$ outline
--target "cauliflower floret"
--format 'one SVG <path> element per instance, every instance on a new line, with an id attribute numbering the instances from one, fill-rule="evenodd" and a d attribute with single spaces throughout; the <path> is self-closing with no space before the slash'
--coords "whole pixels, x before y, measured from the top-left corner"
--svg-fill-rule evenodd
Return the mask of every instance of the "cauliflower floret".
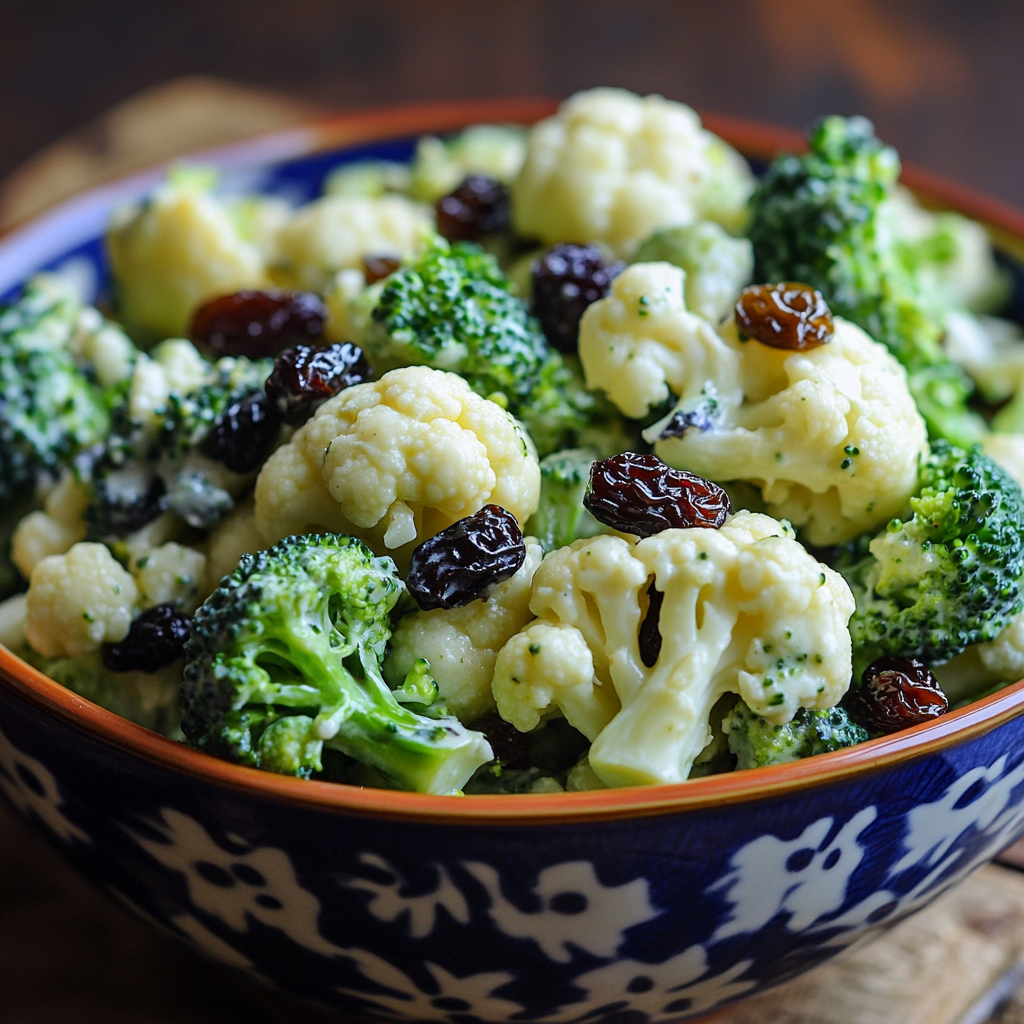
<path id="1" fill-rule="evenodd" d="M 0 603 L 0 644 L 15 652 L 22 648 L 25 642 L 25 632 L 27 620 L 27 594 L 21 593 L 8 598 Z"/>
<path id="2" fill-rule="evenodd" d="M 326 529 L 361 536 L 378 554 L 419 542 L 492 502 L 504 507 L 522 523 L 537 509 L 541 473 L 532 443 L 511 415 L 495 403 L 477 396 L 460 376 L 420 365 L 393 370 L 374 382 L 350 387 L 325 403 L 305 425 L 267 460 L 255 484 L 256 529 L 267 544 L 292 534 Z"/>
<path id="3" fill-rule="evenodd" d="M 514 180 L 522 167 L 526 150 L 526 132 L 518 127 L 482 124 L 471 126 L 452 139 L 442 140 L 432 136 L 423 136 L 418 141 L 409 183 L 409 191 L 415 198 L 432 203 L 449 193 L 469 174 L 483 174 L 507 184 Z"/>
<path id="4" fill-rule="evenodd" d="M 324 330 L 325 336 L 329 341 L 361 343 L 366 332 L 366 325 L 353 318 L 353 313 L 361 308 L 354 303 L 367 287 L 363 271 L 358 269 L 340 270 L 329 284 L 324 294 L 324 301 L 328 315 Z"/>
<path id="5" fill-rule="evenodd" d="M 48 556 L 37 564 L 31 575 L 27 599 L 26 637 L 30 645 L 44 657 L 79 656 L 98 649 L 105 643 L 121 641 L 128 634 L 138 598 L 138 590 L 132 577 L 101 544 L 81 542 L 74 545 L 67 553 Z"/>
<path id="6" fill-rule="evenodd" d="M 689 399 L 701 394 L 708 381 L 714 383 L 716 399 L 730 406 L 738 405 L 742 397 L 738 389 L 740 353 L 730 348 L 704 319 L 688 311 L 684 301 L 684 272 L 667 262 L 633 264 L 614 279 L 609 295 L 586 308 L 579 330 L 579 353 L 588 389 L 603 390 L 623 414 L 638 419 L 673 395 Z"/>
<path id="7" fill-rule="evenodd" d="M 548 556 L 534 577 L 531 609 L 541 622 L 575 627 L 592 656 L 596 693 L 615 694 L 622 707 L 594 739 L 589 755 L 590 766 L 607 786 L 682 781 L 709 740 L 711 708 L 724 692 L 737 692 L 756 713 L 779 725 L 790 721 L 798 709 L 834 707 L 847 689 L 851 673 L 851 643 L 847 625 L 855 602 L 843 578 L 814 559 L 793 537 L 789 527 L 763 515 L 740 511 L 720 529 L 670 529 L 635 543 L 610 535 L 579 541 Z M 648 589 L 651 584 L 664 595 L 658 621 L 662 644 L 653 667 L 645 665 L 639 647 L 639 628 L 650 608 Z M 525 686 L 525 697 L 517 697 L 512 681 L 497 678 L 495 692 L 502 717 L 539 711 L 536 686 Z M 566 700 L 554 687 L 552 697 L 571 723 L 581 729 L 604 713 L 591 707 L 589 721 L 573 708 L 585 690 L 566 666 L 575 700 Z M 517 637 L 509 661 L 522 662 Z M 533 710 L 518 707 L 525 698 Z"/>
<path id="8" fill-rule="evenodd" d="M 519 234 L 549 243 L 568 240 L 604 242 L 622 256 L 631 256 L 641 241 L 657 228 L 688 224 L 703 216 L 735 226 L 740 223 L 754 181 L 742 158 L 733 158 L 726 144 L 702 128 L 698 116 L 691 108 L 656 95 L 640 97 L 621 89 L 600 88 L 578 93 L 562 104 L 557 114 L 538 123 L 530 132 L 525 164 L 513 187 L 513 219 Z"/>
<path id="9" fill-rule="evenodd" d="M 201 602 L 199 591 L 205 575 L 206 557 L 200 552 L 174 542 L 170 542 L 131 559 L 130 568 L 139 592 L 138 602 L 141 609 L 146 609 L 158 605 L 169 604 L 188 613 L 193 612 Z"/>
<path id="10" fill-rule="evenodd" d="M 42 510 L 33 511 L 20 520 L 13 534 L 11 546 L 11 560 L 27 580 L 35 567 L 46 556 L 65 553 L 75 544 L 86 537 L 87 531 L 84 519 L 84 512 L 90 500 L 89 492 L 70 471 L 65 471 L 56 487 L 48 494 Z"/>
<path id="11" fill-rule="evenodd" d="M 768 513 L 802 528 L 811 544 L 822 546 L 844 542 L 898 515 L 917 486 L 919 462 L 927 453 L 926 428 L 908 389 L 906 373 L 887 350 L 853 324 L 837 317 L 831 342 L 802 353 L 776 349 L 753 340 L 741 341 L 733 319 L 720 328 L 721 342 L 736 359 L 726 377 L 715 376 L 716 368 L 731 366 L 723 355 L 712 366 L 705 335 L 694 334 L 691 352 L 672 357 L 692 360 L 693 376 L 672 389 L 682 396 L 675 410 L 643 434 L 666 463 L 721 482 L 744 481 L 759 487 Z M 604 299 L 593 305 L 583 319 L 601 322 Z M 743 402 L 737 405 L 737 383 Z"/>
<path id="12" fill-rule="evenodd" d="M 1024 487 L 1024 435 L 1017 434 L 994 433 L 985 436 L 981 441 L 982 451 Z"/>
<path id="13" fill-rule="evenodd" d="M 77 361 L 92 366 L 99 384 L 105 388 L 111 388 L 130 376 L 136 355 L 136 349 L 132 342 L 118 325 L 106 320 L 98 310 L 87 305 L 79 312 L 75 330 L 69 341 L 69 349 Z"/>
<path id="14" fill-rule="evenodd" d="M 751 282 L 753 271 L 753 249 L 749 239 L 732 237 L 719 225 L 710 221 L 700 221 L 695 224 L 658 231 L 643 242 L 635 257 L 637 263 L 663 261 L 671 263 L 685 271 L 685 303 L 687 308 L 716 325 L 731 311 L 742 289 Z"/>
<path id="15" fill-rule="evenodd" d="M 187 395 L 206 382 L 211 372 L 211 365 L 191 342 L 182 338 L 168 338 L 151 350 L 150 355 L 163 372 L 169 390 L 180 395 Z"/>
<path id="16" fill-rule="evenodd" d="M 221 579 L 236 568 L 243 554 L 257 552 L 265 547 L 256 527 L 254 503 L 251 494 L 238 504 L 211 532 L 207 540 L 205 576 L 199 595 L 203 599 L 216 589 Z"/>
<path id="17" fill-rule="evenodd" d="M 117 211 L 106 239 L 118 292 L 121 314 L 128 325 L 158 337 L 179 337 L 186 334 L 191 314 L 199 302 L 217 295 L 264 286 L 267 281 L 263 259 L 258 248 L 242 238 L 224 206 L 207 191 L 196 176 L 185 176 L 158 189 L 146 202 Z"/>
<path id="18" fill-rule="evenodd" d="M 402 196 L 393 195 L 371 198 L 331 195 L 301 207 L 283 227 L 277 237 L 277 261 L 274 268 L 275 278 L 285 285 L 322 292 L 337 271 L 352 268 L 359 269 L 364 257 L 372 255 L 404 256 L 412 253 L 432 223 L 429 209 Z"/>
<path id="19" fill-rule="evenodd" d="M 620 710 L 621 705 L 614 691 L 595 676 L 592 654 L 582 633 L 575 626 L 541 620 L 534 622 L 507 642 L 498 655 L 493 674 L 493 694 L 501 715 L 521 732 L 531 732 L 552 709 L 558 708 L 570 723 L 589 739 L 594 740 Z"/>
<path id="20" fill-rule="evenodd" d="M 517 573 L 491 590 L 482 598 L 460 608 L 414 611 L 401 619 L 392 634 L 390 654 L 384 664 L 385 677 L 392 686 L 398 687 L 419 657 L 429 661 L 431 675 L 438 684 L 440 696 L 451 712 L 468 725 L 495 708 L 491 685 L 497 652 L 534 617 L 529 609 L 532 578 L 544 555 L 540 545 L 534 538 L 526 538 L 526 560 Z"/>

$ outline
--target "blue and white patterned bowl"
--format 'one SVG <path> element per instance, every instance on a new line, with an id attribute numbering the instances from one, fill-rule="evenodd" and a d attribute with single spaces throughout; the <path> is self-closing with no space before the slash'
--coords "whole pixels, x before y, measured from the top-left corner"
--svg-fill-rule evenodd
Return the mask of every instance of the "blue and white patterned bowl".
<path id="1" fill-rule="evenodd" d="M 668 786 L 573 794 L 453 798 L 368 790 L 285 778 L 220 762 L 123 721 L 59 686 L 0 648 L 0 791 L 80 869 L 136 914 L 224 963 L 253 972 L 287 992 L 356 1014 L 457 1023 L 507 1020 L 633 1024 L 693 1017 L 787 979 L 921 907 L 1024 832 L 1024 682 L 924 727 L 807 761 Z M 345 160 L 368 155 L 406 158 L 415 135 L 484 120 L 532 121 L 552 108 L 546 101 L 419 108 L 341 119 L 206 154 L 235 186 L 310 198 L 328 169 Z M 73 267 L 99 291 L 107 270 L 99 241 L 111 203 L 144 193 L 160 176 L 154 171 L 73 199 L 0 240 L 0 295 L 42 267 Z M 987 221 L 1007 251 L 1024 246 L 1024 216 L 912 170 L 903 177 L 929 198 Z M 708 118 L 710 125 L 754 158 L 800 143 L 788 134 Z"/>

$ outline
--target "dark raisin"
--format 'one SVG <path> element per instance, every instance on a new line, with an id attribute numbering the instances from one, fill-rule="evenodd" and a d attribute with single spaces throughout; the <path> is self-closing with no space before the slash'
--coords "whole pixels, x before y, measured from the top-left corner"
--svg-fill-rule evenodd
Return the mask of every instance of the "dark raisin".
<path id="1" fill-rule="evenodd" d="M 764 344 L 774 348 L 803 352 L 830 342 L 834 329 L 832 315 L 821 293 L 810 286 L 795 282 L 783 282 L 775 285 L 755 285 L 745 288 L 736 303 L 735 318 L 742 338 L 751 337 Z"/>
<path id="2" fill-rule="evenodd" d="M 612 281 L 622 270 L 624 265 L 619 262 L 605 263 L 600 250 L 595 246 L 559 242 L 535 263 L 532 273 L 533 301 L 532 312 L 538 319 L 549 342 L 561 351 L 576 352 L 580 318 L 587 307 L 607 294 Z"/>
<path id="3" fill-rule="evenodd" d="M 494 711 L 473 722 L 471 727 L 477 731 L 483 732 L 491 746 L 495 759 L 501 761 L 504 767 L 512 769 L 525 769 L 531 766 L 528 738 L 529 734 L 520 732 L 510 723 L 505 721 Z"/>
<path id="4" fill-rule="evenodd" d="M 702 433 L 710 430 L 713 426 L 713 421 L 705 409 L 699 408 L 694 410 L 674 412 L 658 436 L 659 441 L 683 436 L 691 429 Z"/>
<path id="5" fill-rule="evenodd" d="M 475 241 L 487 235 L 508 228 L 510 221 L 510 199 L 507 187 L 491 177 L 477 174 L 467 176 L 450 194 L 438 200 L 435 207 L 437 228 L 440 234 L 450 241 Z"/>
<path id="6" fill-rule="evenodd" d="M 89 538 L 105 539 L 128 536 L 160 516 L 169 506 L 164 479 L 156 475 L 139 475 L 138 467 L 134 465 L 102 474 L 93 480 L 93 497 L 84 514 Z"/>
<path id="7" fill-rule="evenodd" d="M 915 658 L 891 656 L 884 656 L 871 663 L 862 675 L 862 685 L 853 700 L 853 711 L 874 730 L 884 733 L 892 733 L 939 717 L 948 711 L 948 700 L 934 676 L 924 663 Z"/>
<path id="8" fill-rule="evenodd" d="M 372 373 L 362 348 L 346 342 L 323 347 L 299 345 L 284 351 L 277 357 L 273 370 L 265 384 L 266 395 L 286 424 L 299 425 L 308 419 L 319 405 L 345 388 L 370 380 Z"/>
<path id="9" fill-rule="evenodd" d="M 327 314 L 325 306 L 318 296 L 308 292 L 272 290 L 268 291 L 244 290 L 232 294 L 220 296 L 203 303 L 194 314 L 190 331 L 190 339 L 208 357 L 215 359 L 225 356 L 244 356 L 255 359 L 275 356 L 288 346 L 317 339 L 322 335 Z"/>
<path id="10" fill-rule="evenodd" d="M 260 467 L 274 448 L 280 432 L 281 420 L 276 408 L 264 393 L 257 393 L 231 405 L 215 419 L 201 446 L 202 453 L 236 473 L 249 473 Z"/>
<path id="11" fill-rule="evenodd" d="M 625 533 L 646 537 L 670 528 L 720 528 L 731 510 L 728 494 L 716 484 L 686 471 L 672 469 L 654 455 L 626 452 L 592 464 L 590 478 L 582 503 L 600 523 Z"/>
<path id="12" fill-rule="evenodd" d="M 650 669 L 656 664 L 662 648 L 663 639 L 660 629 L 660 616 L 665 594 L 657 589 L 653 580 L 647 588 L 648 609 L 640 626 L 638 636 L 639 650 L 642 663 Z"/>
<path id="13" fill-rule="evenodd" d="M 190 635 L 191 618 L 168 604 L 162 604 L 149 609 L 134 620 L 127 636 L 119 642 L 103 644 L 102 659 L 104 666 L 114 672 L 138 671 L 152 673 L 171 664 L 183 656 L 184 646 Z"/>
<path id="14" fill-rule="evenodd" d="M 394 273 L 401 265 L 400 259 L 394 256 L 384 255 L 369 255 L 362 259 L 365 280 L 367 285 L 372 285 Z"/>
<path id="15" fill-rule="evenodd" d="M 514 516 L 498 505 L 488 504 L 476 513 L 459 521 L 419 545 L 413 553 L 411 567 L 406 583 L 410 593 L 422 609 L 461 607 L 481 597 L 488 588 L 513 576 L 524 564 L 526 552 L 523 536 Z"/>

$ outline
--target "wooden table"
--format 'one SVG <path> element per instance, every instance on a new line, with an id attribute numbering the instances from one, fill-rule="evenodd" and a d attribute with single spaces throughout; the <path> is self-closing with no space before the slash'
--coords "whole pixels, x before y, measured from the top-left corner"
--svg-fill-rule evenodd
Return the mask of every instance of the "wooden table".
<path id="1" fill-rule="evenodd" d="M 291 1004 L 230 971 L 207 963 L 134 919 L 76 875 L 37 835 L 0 805 L 0 1021 L 7 1024 L 318 1024 L 338 1018 Z M 1022 867 L 987 866 L 930 907 L 870 945 L 850 951 L 801 978 L 715 1017 L 722 1024 L 1024 1024 L 1024 847 L 1009 857 Z M 101 123 L 50 147 L 0 186 L 0 223 L 15 220 L 81 188 L 184 151 L 296 122 L 311 113 L 306 105 L 210 79 L 189 78 L 172 82 L 115 108 Z"/>

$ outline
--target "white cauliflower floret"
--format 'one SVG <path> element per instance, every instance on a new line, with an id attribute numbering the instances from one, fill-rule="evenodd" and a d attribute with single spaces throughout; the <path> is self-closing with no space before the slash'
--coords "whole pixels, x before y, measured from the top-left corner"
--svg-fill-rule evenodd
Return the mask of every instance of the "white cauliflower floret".
<path id="1" fill-rule="evenodd" d="M 398 687 L 419 657 L 429 661 L 431 675 L 438 684 L 440 697 L 452 713 L 468 724 L 496 708 L 490 687 L 499 650 L 534 617 L 529 609 L 532 578 L 542 559 L 542 550 L 535 538 L 527 538 L 525 563 L 511 578 L 492 588 L 482 599 L 473 601 L 461 608 L 418 610 L 403 617 L 396 626 L 391 639 L 391 652 L 384 664 L 385 677 L 392 686 Z"/>
<path id="2" fill-rule="evenodd" d="M 246 288 L 259 288 L 268 282 L 260 249 L 243 239 L 222 203 L 211 195 L 196 176 L 183 176 L 162 186 L 145 202 L 117 211 L 106 239 L 117 287 L 121 312 L 126 324 L 158 337 L 179 337 L 186 334 L 191 314 L 202 300 Z"/>
<path id="3" fill-rule="evenodd" d="M 743 481 L 759 487 L 768 513 L 802 527 L 810 543 L 821 546 L 841 543 L 879 526 L 901 512 L 917 486 L 919 462 L 927 452 L 926 428 L 909 392 L 905 372 L 884 347 L 870 339 L 858 326 L 837 317 L 831 342 L 802 353 L 776 349 L 752 340 L 740 341 L 734 319 L 721 326 L 721 340 L 738 358 L 738 375 L 723 380 L 708 375 L 705 346 L 693 348 L 694 377 L 678 390 L 683 397 L 674 412 L 644 433 L 664 462 L 720 482 Z M 738 382 L 743 396 L 742 404 L 735 404 L 733 391 Z"/>
<path id="4" fill-rule="evenodd" d="M 413 252 L 431 224 L 430 209 L 401 196 L 393 195 L 371 198 L 331 195 L 301 207 L 282 228 L 277 237 L 277 259 L 274 269 L 275 278 L 287 285 L 322 292 L 337 271 L 360 268 L 364 257 L 372 255 L 406 256 Z"/>
<path id="5" fill-rule="evenodd" d="M 365 326 L 353 320 L 354 304 L 366 287 L 364 272 L 358 269 L 339 270 L 328 286 L 324 294 L 324 301 L 327 311 L 327 320 L 324 330 L 325 337 L 330 341 L 343 342 L 347 341 L 359 343 L 365 331 Z"/>
<path id="6" fill-rule="evenodd" d="M 0 603 L 0 644 L 15 652 L 22 648 L 25 642 L 25 633 L 27 621 L 27 594 L 21 593 L 10 597 Z"/>
<path id="7" fill-rule="evenodd" d="M 71 471 L 65 471 L 56 487 L 48 494 L 42 510 L 33 511 L 20 520 L 13 534 L 11 546 L 11 560 L 25 578 L 29 578 L 36 565 L 46 556 L 65 553 L 75 544 L 85 538 L 87 531 L 84 519 L 84 513 L 90 499 L 89 491 L 77 479 Z"/>
<path id="8" fill-rule="evenodd" d="M 158 605 L 169 604 L 188 613 L 193 612 L 201 602 L 200 587 L 205 577 L 206 557 L 200 552 L 174 542 L 170 542 L 131 559 L 130 567 L 139 592 L 138 602 L 141 609 L 146 609 Z"/>
<path id="9" fill-rule="evenodd" d="M 754 181 L 742 158 L 731 158 L 727 145 L 702 128 L 697 114 L 689 107 L 656 95 L 640 97 L 621 89 L 598 88 L 576 94 L 560 106 L 557 114 L 538 123 L 530 132 L 525 164 L 513 187 L 513 220 L 519 235 L 546 241 L 602 241 L 622 256 L 631 256 L 640 242 L 658 228 L 689 224 L 703 216 L 736 227 L 741 221 Z"/>
<path id="10" fill-rule="evenodd" d="M 530 732 L 556 707 L 569 722 L 589 739 L 594 740 L 620 709 L 618 697 L 610 686 L 604 685 L 595 675 L 592 654 L 582 633 L 575 626 L 538 620 L 507 642 L 498 655 L 493 674 L 493 694 L 501 715 L 521 732 Z"/>
<path id="11" fill-rule="evenodd" d="M 138 591 L 134 580 L 102 544 L 82 542 L 76 544 L 66 553 L 45 557 L 32 571 L 27 598 L 26 639 L 35 650 L 46 657 L 79 656 L 98 649 L 105 643 L 121 641 L 128 634 L 138 599 Z"/>
<path id="12" fill-rule="evenodd" d="M 641 245 L 635 256 L 635 262 L 642 263 L 665 261 L 681 268 L 685 273 L 685 304 L 688 309 L 715 325 L 731 312 L 742 289 L 751 282 L 753 271 L 753 249 L 749 239 L 732 237 L 719 225 L 710 221 L 700 221 L 691 225 L 666 229 L 656 232 Z"/>
<path id="13" fill-rule="evenodd" d="M 423 136 L 418 141 L 409 183 L 409 191 L 415 198 L 432 203 L 454 190 L 468 174 L 483 174 L 509 185 L 514 180 L 522 167 L 526 151 L 526 132 L 518 127 L 482 124 L 470 126 L 453 138 L 444 140 L 431 136 Z"/>
<path id="14" fill-rule="evenodd" d="M 1018 434 L 993 433 L 984 436 L 981 442 L 983 452 L 1008 473 L 1024 488 L 1024 435 Z"/>
<path id="15" fill-rule="evenodd" d="M 130 376 L 137 352 L 133 343 L 118 325 L 106 320 L 98 310 L 87 305 L 80 310 L 74 332 L 69 341 L 69 349 L 77 361 L 91 366 L 95 372 L 97 381 L 105 388 L 113 387 Z"/>
<path id="16" fill-rule="evenodd" d="M 267 460 L 256 483 L 255 500 L 257 529 L 268 544 L 291 534 L 324 530 L 357 534 L 379 553 L 423 541 L 489 503 L 499 504 L 524 523 L 538 506 L 540 474 L 536 454 L 525 432 L 505 410 L 475 394 L 461 376 L 415 365 L 388 372 L 377 381 L 350 387 L 325 403 L 305 425 Z"/>
<path id="17" fill-rule="evenodd" d="M 603 390 L 623 414 L 638 419 L 673 395 L 689 399 L 700 395 L 709 381 L 713 383 L 717 400 L 734 406 L 740 402 L 738 366 L 742 355 L 728 346 L 706 320 L 688 311 L 684 301 L 684 272 L 668 262 L 633 264 L 616 277 L 607 296 L 586 308 L 579 329 L 579 354 L 588 389 Z"/>
<path id="18" fill-rule="evenodd" d="M 575 627 L 591 652 L 595 681 L 609 697 L 613 690 L 622 708 L 593 740 L 588 763 L 605 785 L 623 785 L 674 782 L 686 779 L 694 760 L 710 740 L 709 716 L 717 699 L 726 692 L 738 693 L 755 712 L 780 725 L 790 721 L 800 707 L 821 709 L 834 706 L 846 691 L 851 676 L 851 643 L 847 625 L 855 600 L 842 577 L 815 560 L 793 537 L 789 528 L 764 515 L 740 511 L 720 529 L 670 529 L 635 543 L 610 535 L 579 541 L 548 556 L 534 577 L 531 609 L 541 622 Z M 650 604 L 646 593 L 651 582 L 664 595 L 658 620 L 662 644 L 653 667 L 644 664 L 639 647 L 639 629 Z M 512 682 L 501 680 L 495 690 L 502 716 L 521 714 Z M 559 705 L 571 725 L 586 723 L 568 699 Z M 512 659 L 522 661 L 516 637 Z M 573 697 L 583 697 L 577 681 Z"/>

